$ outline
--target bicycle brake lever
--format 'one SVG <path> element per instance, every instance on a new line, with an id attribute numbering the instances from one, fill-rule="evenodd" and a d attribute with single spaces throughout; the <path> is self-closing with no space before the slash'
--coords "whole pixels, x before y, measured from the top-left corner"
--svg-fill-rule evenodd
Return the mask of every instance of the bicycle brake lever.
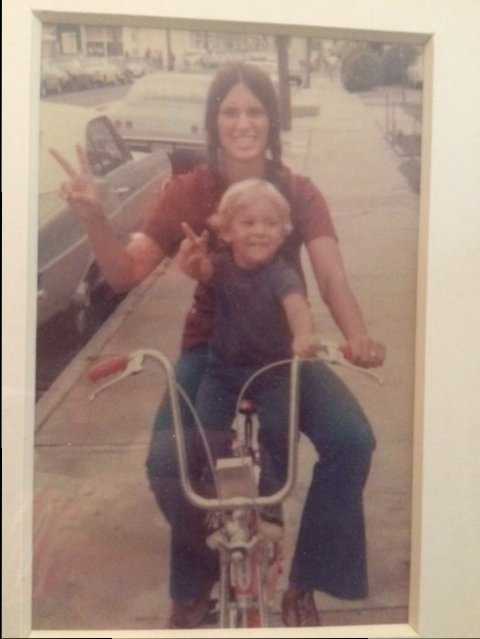
<path id="1" fill-rule="evenodd" d="M 326 361 L 333 363 L 340 363 L 344 361 L 344 357 L 336 344 L 327 342 L 322 342 L 320 347 L 318 356 Z"/>
<path id="2" fill-rule="evenodd" d="M 100 392 L 132 374 L 135 374 L 143 370 L 143 360 L 146 354 L 145 350 L 139 350 L 131 353 L 127 358 L 127 365 L 121 373 L 114 378 L 103 384 L 92 392 L 88 398 L 92 401 Z M 105 375 L 110 373 L 106 372 Z"/>
<path id="3" fill-rule="evenodd" d="M 383 385 L 383 379 L 375 373 L 365 368 L 350 363 L 344 356 L 337 344 L 326 342 L 322 342 L 319 352 L 317 356 L 328 363 L 340 365 L 354 370 L 365 375 L 372 377 L 379 383 Z"/>

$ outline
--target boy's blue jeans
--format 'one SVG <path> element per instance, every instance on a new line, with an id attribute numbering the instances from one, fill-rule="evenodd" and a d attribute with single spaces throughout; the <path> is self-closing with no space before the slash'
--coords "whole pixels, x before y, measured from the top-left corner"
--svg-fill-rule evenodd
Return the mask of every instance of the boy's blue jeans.
<path id="1" fill-rule="evenodd" d="M 376 444 L 371 428 L 360 406 L 348 389 L 324 363 L 317 361 L 301 364 L 300 429 L 311 441 L 320 457 L 315 465 L 300 524 L 295 551 L 290 570 L 290 581 L 303 588 L 321 590 L 338 597 L 350 599 L 366 597 L 368 591 L 365 529 L 363 511 L 363 489 L 369 472 L 371 456 Z M 205 542 L 205 512 L 195 508 L 184 498 L 180 484 L 175 443 L 168 401 L 164 401 L 155 421 L 147 462 L 147 474 L 158 504 L 171 526 L 170 591 L 172 599 L 186 599 L 197 596 L 207 584 L 215 580 L 218 568 L 218 554 L 208 549 Z M 208 349 L 202 346 L 183 352 L 176 366 L 177 380 L 194 402 L 206 368 Z M 182 405 L 182 415 L 185 427 L 188 461 L 193 480 L 199 479 L 205 466 L 203 447 L 188 410 Z M 208 429 L 208 437 L 214 458 L 228 455 L 231 441 L 230 431 Z M 266 426 L 265 419 L 267 415 L 275 416 L 278 405 L 273 399 L 270 411 L 267 405 L 263 407 L 264 416 L 260 415 L 263 432 L 273 435 L 274 419 Z"/>

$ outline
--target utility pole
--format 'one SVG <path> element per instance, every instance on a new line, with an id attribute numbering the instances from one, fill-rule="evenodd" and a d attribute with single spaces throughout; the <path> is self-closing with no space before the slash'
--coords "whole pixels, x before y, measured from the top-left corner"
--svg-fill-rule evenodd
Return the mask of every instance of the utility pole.
<path id="1" fill-rule="evenodd" d="M 311 38 L 306 36 L 305 40 L 305 44 L 304 77 L 304 85 L 305 89 L 310 87 L 311 73 L 311 48 L 312 50 L 311 42 Z"/>
<path id="2" fill-rule="evenodd" d="M 166 67 L 168 71 L 173 70 L 174 64 L 174 55 L 172 50 L 171 41 L 171 35 L 170 30 L 168 27 L 166 30 Z"/>
<path id="3" fill-rule="evenodd" d="M 283 35 L 274 36 L 277 51 L 279 87 L 280 121 L 281 130 L 291 130 L 291 122 L 292 118 L 291 109 L 291 102 L 289 76 L 288 57 L 288 48 L 289 40 L 288 36 Z"/>

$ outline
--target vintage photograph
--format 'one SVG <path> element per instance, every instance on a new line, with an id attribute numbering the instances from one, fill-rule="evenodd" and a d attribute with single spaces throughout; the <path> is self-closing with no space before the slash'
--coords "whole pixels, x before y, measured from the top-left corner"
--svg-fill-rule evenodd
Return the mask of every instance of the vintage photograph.
<path id="1" fill-rule="evenodd" d="M 266 628 L 406 624 L 409 619 L 417 269 L 424 100 L 424 37 L 390 32 L 370 37 L 361 31 L 348 37 L 331 29 L 185 22 L 160 26 L 69 21 L 67 13 L 60 21 L 42 21 L 39 57 L 39 152 L 32 598 L 33 630 Z"/>

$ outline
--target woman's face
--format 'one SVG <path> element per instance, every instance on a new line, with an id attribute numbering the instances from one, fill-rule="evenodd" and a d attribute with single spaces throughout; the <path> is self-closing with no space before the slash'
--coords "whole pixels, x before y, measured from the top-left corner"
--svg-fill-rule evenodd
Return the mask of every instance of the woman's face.
<path id="1" fill-rule="evenodd" d="M 217 122 L 220 143 L 224 154 L 224 159 L 239 162 L 248 162 L 257 161 L 264 158 L 266 153 L 269 129 L 269 121 L 265 110 L 262 104 L 246 85 L 239 83 L 233 87 L 225 97 L 220 105 Z"/>

